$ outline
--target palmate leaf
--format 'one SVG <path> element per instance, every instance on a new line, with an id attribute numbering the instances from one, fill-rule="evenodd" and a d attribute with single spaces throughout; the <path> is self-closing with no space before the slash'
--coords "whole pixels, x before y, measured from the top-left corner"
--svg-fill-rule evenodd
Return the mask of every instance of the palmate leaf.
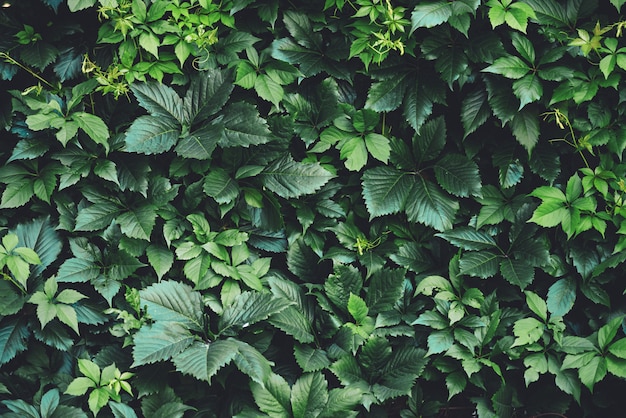
<path id="1" fill-rule="evenodd" d="M 270 293 L 264 293 L 247 291 L 241 294 L 232 305 L 226 307 L 219 322 L 218 329 L 222 332 L 234 327 L 245 327 L 269 318 L 272 315 L 280 312 L 295 303 L 283 298 L 279 298 Z"/>
<path id="2" fill-rule="evenodd" d="M 144 326 L 133 336 L 133 363 L 131 367 L 135 367 L 143 365 L 167 360 L 180 353 L 192 344 L 195 338 L 186 327 L 176 322 L 162 321 L 158 321 L 153 324 L 148 326 Z"/>
<path id="3" fill-rule="evenodd" d="M 294 417 L 300 417 L 317 416 L 324 408 L 328 400 L 328 383 L 321 372 L 306 373 L 298 379 L 292 388 L 291 395 L 291 402 Z"/>
<path id="4" fill-rule="evenodd" d="M 177 322 L 188 328 L 199 332 L 204 329 L 204 305 L 201 294 L 195 291 L 188 285 L 178 282 L 166 280 L 152 285 L 140 291 L 141 305 L 147 307 L 148 313 L 153 320 L 160 321 Z"/>
<path id="5" fill-rule="evenodd" d="M 181 132 L 181 126 L 174 119 L 166 117 L 140 116 L 132 124 L 126 133 L 126 151 L 147 154 L 160 154 L 169 151 L 176 143 Z"/>
<path id="6" fill-rule="evenodd" d="M 254 382 L 250 385 L 254 399 L 260 410 L 272 417 L 281 418 L 291 418 L 291 389 L 285 378 L 272 372 L 262 385 Z"/>
<path id="7" fill-rule="evenodd" d="M 467 157 L 459 154 L 447 154 L 434 165 L 434 169 L 435 175 L 439 184 L 443 189 L 452 194 L 459 197 L 466 197 L 470 195 L 479 196 L 482 185 L 477 165 Z"/>
<path id="8" fill-rule="evenodd" d="M 36 252 L 40 260 L 40 264 L 31 266 L 31 274 L 38 276 L 51 264 L 56 260 L 62 249 L 62 241 L 55 227 L 51 224 L 49 216 L 44 218 L 39 218 L 27 223 L 19 224 L 11 232 L 17 235 L 19 244 L 32 249 Z"/>
<path id="9" fill-rule="evenodd" d="M 185 122 L 183 112 L 183 101 L 174 90 L 170 87 L 161 83 L 153 82 L 145 82 L 143 83 L 132 83 L 131 89 L 141 106 L 149 112 L 152 116 L 159 117 L 163 117 L 177 120 L 181 125 Z"/>
<path id="10" fill-rule="evenodd" d="M 441 191 L 438 186 L 420 176 L 417 176 L 406 203 L 406 211 L 409 221 L 414 222 L 418 222 L 431 227 L 441 232 L 451 228 L 456 214 L 459 208 L 459 203 Z"/>
<path id="11" fill-rule="evenodd" d="M 388 166 L 381 166 L 366 171 L 362 176 L 363 196 L 370 216 L 373 217 L 397 213 L 403 209 L 411 187 L 411 182 L 410 177 L 407 173 Z"/>
<path id="12" fill-rule="evenodd" d="M 184 104 L 184 119 L 187 125 L 191 126 L 204 121 L 222 109 L 228 100 L 234 87 L 231 71 L 208 70 L 197 73 L 199 74 L 192 79 L 190 87 L 183 100 Z"/>
<path id="13" fill-rule="evenodd" d="M 313 193 L 318 190 L 328 182 L 335 175 L 324 169 L 319 163 L 304 163 L 296 162 L 290 155 L 286 155 L 275 161 L 260 174 L 261 181 L 264 186 L 281 197 L 286 198 L 293 198 Z"/>
<path id="14" fill-rule="evenodd" d="M 233 361 L 237 354 L 238 346 L 234 340 L 220 340 L 209 343 L 195 341 L 183 351 L 173 356 L 173 361 L 178 371 L 184 374 L 190 375 L 200 380 L 210 383 L 213 376 L 223 367 Z"/>

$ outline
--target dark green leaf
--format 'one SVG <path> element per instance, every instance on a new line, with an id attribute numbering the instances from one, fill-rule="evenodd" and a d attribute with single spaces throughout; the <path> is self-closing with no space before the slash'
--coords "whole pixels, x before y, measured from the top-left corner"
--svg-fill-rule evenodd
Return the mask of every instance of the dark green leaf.
<path id="1" fill-rule="evenodd" d="M 422 27 L 429 28 L 439 25 L 447 21 L 452 15 L 453 9 L 451 4 L 445 1 L 438 1 L 434 2 L 418 4 L 414 9 L 411 16 L 411 33 L 417 29 Z"/>
<path id="2" fill-rule="evenodd" d="M 203 71 L 193 78 L 189 89 L 184 98 L 184 118 L 188 126 L 194 125 L 204 121 L 221 110 L 226 103 L 234 87 L 231 73 L 217 70 L 209 70 Z"/>
<path id="3" fill-rule="evenodd" d="M 405 203 L 409 194 L 411 185 L 410 177 L 406 173 L 390 167 L 376 167 L 365 172 L 362 179 L 363 185 L 363 196 L 370 216 L 374 217 L 396 213 L 404 209 Z"/>
<path id="4" fill-rule="evenodd" d="M 421 223 L 442 232 L 448 229 L 452 228 L 453 221 L 459 208 L 459 203 L 455 200 L 445 194 L 433 183 L 424 179 L 423 177 L 417 176 L 414 183 L 406 203 L 406 210 L 409 221 Z"/>
<path id="5" fill-rule="evenodd" d="M 477 89 L 466 96 L 462 103 L 461 118 L 464 130 L 464 137 L 466 137 L 478 129 L 488 118 L 492 113 L 487 100 L 487 95 L 485 91 L 481 89 Z"/>
<path id="6" fill-rule="evenodd" d="M 434 165 L 434 169 L 437 180 L 440 186 L 451 194 L 461 197 L 467 197 L 471 194 L 476 196 L 480 195 L 481 186 L 481 181 L 477 165 L 472 161 L 466 157 L 458 154 L 447 154 Z"/>
<path id="7" fill-rule="evenodd" d="M 194 337 L 183 325 L 173 322 L 160 321 L 148 326 L 143 326 L 134 336 L 133 341 L 134 345 L 133 350 L 133 367 L 152 363 L 167 360 L 180 353 L 192 344 Z"/>
<path id="8" fill-rule="evenodd" d="M 147 307 L 148 313 L 153 320 L 158 321 L 177 322 L 183 326 L 196 331 L 202 331 L 204 328 L 204 305 L 200 294 L 187 285 L 179 282 L 165 280 L 147 287 L 140 291 L 141 305 Z"/>
<path id="9" fill-rule="evenodd" d="M 135 83 L 130 87 L 140 105 L 146 109 L 150 114 L 158 118 L 160 117 L 177 120 L 180 125 L 186 122 L 183 115 L 183 101 L 173 89 L 160 83 L 151 82 L 145 83 Z"/>
<path id="10" fill-rule="evenodd" d="M 148 116 L 141 116 L 134 121 L 126 133 L 126 151 L 146 154 L 160 154 L 170 150 L 176 143 L 181 131 L 180 125 L 176 122 L 169 118 Z"/>
<path id="11" fill-rule="evenodd" d="M 500 264 L 500 270 L 504 278 L 510 283 L 519 287 L 523 290 L 534 281 L 534 267 L 528 264 L 527 260 L 520 260 L 508 258 L 504 258 Z"/>
<path id="12" fill-rule="evenodd" d="M 291 396 L 291 402 L 294 416 L 300 417 L 313 416 L 317 416 L 325 406 L 328 399 L 328 383 L 324 377 L 320 372 L 312 372 L 304 375 L 297 380 L 292 389 Z"/>
<path id="13" fill-rule="evenodd" d="M 334 175 L 327 171 L 320 165 L 316 163 L 300 163 L 293 160 L 291 156 L 286 155 L 281 158 L 276 160 L 261 173 L 260 177 L 264 186 L 278 195 L 285 198 L 292 198 L 313 193 L 318 190 L 330 180 Z"/>
<path id="14" fill-rule="evenodd" d="M 489 251 L 470 251 L 462 254 L 460 261 L 460 269 L 461 273 L 482 278 L 486 278 L 494 276 L 498 271 L 501 257 L 499 255 Z"/>
<path id="15" fill-rule="evenodd" d="M 8 362 L 14 358 L 19 353 L 26 350 L 27 346 L 26 342 L 30 332 L 25 322 L 20 318 L 11 317 L 13 318 L 3 318 L 0 322 L 0 365 Z"/>
<path id="16" fill-rule="evenodd" d="M 477 250 L 492 249 L 498 247 L 493 237 L 485 232 L 469 227 L 458 227 L 448 231 L 437 234 L 436 235 L 446 240 L 452 244 L 464 250 Z"/>
<path id="17" fill-rule="evenodd" d="M 177 370 L 184 374 L 190 375 L 202 381 L 210 383 L 213 376 L 223 367 L 233 361 L 237 354 L 237 344 L 231 340 L 219 340 L 211 343 L 196 341 L 185 349 L 185 350 L 174 356 L 173 360 Z"/>

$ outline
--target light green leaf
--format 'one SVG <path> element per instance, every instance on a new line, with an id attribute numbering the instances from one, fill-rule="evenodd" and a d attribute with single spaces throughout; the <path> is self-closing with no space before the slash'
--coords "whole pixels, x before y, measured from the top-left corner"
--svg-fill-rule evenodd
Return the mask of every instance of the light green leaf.
<path id="1" fill-rule="evenodd" d="M 513 328 L 513 333 L 516 338 L 512 347 L 528 345 L 535 343 L 541 338 L 545 329 L 545 325 L 541 322 L 534 318 L 523 318 L 515 322 Z"/>
<path id="2" fill-rule="evenodd" d="M 608 349 L 610 353 L 621 359 L 626 359 L 626 338 L 621 338 L 615 342 L 610 345 Z"/>
<path id="3" fill-rule="evenodd" d="M 365 135 L 365 144 L 368 151 L 370 155 L 376 159 L 384 163 L 387 163 L 390 155 L 390 148 L 389 139 L 382 135 L 374 133 L 369 133 Z"/>
<path id="4" fill-rule="evenodd" d="M 623 323 L 624 317 L 622 316 L 617 316 L 609 321 L 609 322 L 600 328 L 598 332 L 598 344 L 601 350 L 603 350 L 612 342 Z"/>
<path id="5" fill-rule="evenodd" d="M 68 0 L 68 6 L 71 12 L 74 12 L 88 8 L 92 6 L 96 3 L 97 0 Z"/>
<path id="6" fill-rule="evenodd" d="M 78 322 L 77 315 L 75 310 L 72 306 L 61 304 L 55 304 L 56 315 L 61 322 L 67 325 L 73 329 L 79 335 Z"/>
<path id="7" fill-rule="evenodd" d="M 265 169 L 260 175 L 263 185 L 278 195 L 285 198 L 292 198 L 313 193 L 318 190 L 330 180 L 334 175 L 326 170 L 320 165 L 316 163 L 302 163 L 294 161 L 290 155 L 286 155 L 276 160 Z"/>
<path id="8" fill-rule="evenodd" d="M 139 37 L 139 44 L 142 48 L 151 53 L 154 57 L 158 59 L 159 57 L 158 49 L 160 45 L 160 42 L 158 37 L 150 31 L 142 31 Z"/>
<path id="9" fill-rule="evenodd" d="M 165 274 L 169 272 L 173 265 L 174 257 L 173 253 L 168 249 L 164 247 L 154 244 L 150 244 L 146 249 L 146 253 L 149 262 L 155 271 L 159 280 L 161 280 Z"/>
<path id="10" fill-rule="evenodd" d="M 108 151 L 108 140 L 110 135 L 108 128 L 104 122 L 100 117 L 84 112 L 76 112 L 71 115 L 72 118 L 78 125 L 92 140 L 98 144 L 102 144 Z"/>
<path id="11" fill-rule="evenodd" d="M 454 337 L 451 330 L 444 330 L 440 331 L 435 331 L 430 333 L 427 339 L 428 347 L 428 355 L 434 354 L 438 354 L 448 350 L 454 342 Z"/>
<path id="12" fill-rule="evenodd" d="M 548 318 L 547 319 L 548 308 L 545 301 L 539 296 L 535 293 L 531 291 L 525 291 L 526 298 L 526 302 L 531 311 L 535 313 L 541 319 L 545 322 Z"/>
<path id="13" fill-rule="evenodd" d="M 73 396 L 81 396 L 85 394 L 90 388 L 95 388 L 97 383 L 91 379 L 87 377 L 77 377 L 68 385 L 66 391 L 63 393 Z"/>
<path id="14" fill-rule="evenodd" d="M 451 228 L 453 223 L 454 218 L 459 208 L 459 203 L 455 200 L 445 194 L 433 183 L 425 179 L 421 176 L 417 176 L 407 199 L 406 206 L 406 211 L 409 221 L 414 222 L 418 222 L 431 227 L 441 232 Z"/>
<path id="15" fill-rule="evenodd" d="M 607 371 L 607 366 L 606 359 L 598 356 L 594 356 L 590 361 L 580 367 L 578 371 L 579 377 L 581 382 L 593 393 L 593 389 L 595 384 L 603 380 L 606 375 Z"/>
<path id="16" fill-rule="evenodd" d="M 529 222 L 533 222 L 544 227 L 553 227 L 559 225 L 561 222 L 565 222 L 570 219 L 570 211 L 566 208 L 562 202 L 544 201 L 535 210 Z"/>
<path id="17" fill-rule="evenodd" d="M 424 27 L 429 28 L 439 25 L 447 21 L 452 15 L 453 9 L 451 4 L 446 1 L 435 1 L 437 2 L 423 3 L 416 5 L 411 16 L 411 22 L 412 24 L 410 34 L 418 28 Z"/>
<path id="18" fill-rule="evenodd" d="M 360 136 L 356 136 L 347 140 L 341 147 L 340 154 L 340 158 L 345 160 L 345 165 L 348 170 L 355 171 L 359 171 L 367 164 L 368 154 L 365 142 Z"/>
<path id="19" fill-rule="evenodd" d="M 501 57 L 495 60 L 493 64 L 482 70 L 484 72 L 503 75 L 504 77 L 512 79 L 520 79 L 526 75 L 531 69 L 523 60 L 516 56 L 504 56 L 506 57 Z"/>
<path id="20" fill-rule="evenodd" d="M 362 323 L 366 318 L 368 314 L 369 310 L 365 302 L 362 298 L 357 295 L 350 293 L 347 305 L 348 312 L 351 314 L 357 324 Z"/>

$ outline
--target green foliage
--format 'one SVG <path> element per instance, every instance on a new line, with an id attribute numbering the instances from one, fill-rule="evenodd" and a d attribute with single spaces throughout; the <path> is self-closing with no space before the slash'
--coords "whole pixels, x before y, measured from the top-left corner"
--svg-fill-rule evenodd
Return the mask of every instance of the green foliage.
<path id="1" fill-rule="evenodd" d="M 486 0 L 442 1 L 328 0 L 324 2 L 231 0 L 25 0 L 4 4 L 0 13 L 0 80 L 6 85 L 0 104 L 0 124 L 4 131 L 0 160 L 0 413 L 1 417 L 275 417 L 440 416 L 460 407 L 479 417 L 564 416 L 620 416 L 626 366 L 622 272 L 626 261 L 626 132 L 624 122 L 625 22 L 618 20 L 624 1 Z"/>

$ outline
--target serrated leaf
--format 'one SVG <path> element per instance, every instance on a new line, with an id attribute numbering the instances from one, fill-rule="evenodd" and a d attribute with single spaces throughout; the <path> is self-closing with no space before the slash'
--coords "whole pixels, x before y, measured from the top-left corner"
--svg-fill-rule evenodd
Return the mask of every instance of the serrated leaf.
<path id="1" fill-rule="evenodd" d="M 179 124 L 171 118 L 147 116 L 141 116 L 135 120 L 127 131 L 125 139 L 127 151 L 145 154 L 160 154 L 169 151 L 176 143 L 181 132 L 181 128 Z"/>
<path id="2" fill-rule="evenodd" d="M 108 141 L 110 134 L 107 126 L 100 117 L 84 112 L 74 112 L 71 117 L 78 125 L 92 140 L 98 144 L 102 144 L 108 151 Z"/>
<path id="3" fill-rule="evenodd" d="M 368 92 L 365 108 L 380 112 L 389 112 L 395 110 L 400 107 L 407 88 L 405 80 L 408 76 L 408 73 L 404 73 L 379 82 L 373 83 Z"/>
<path id="4" fill-rule="evenodd" d="M 143 83 L 132 83 L 131 89 L 141 106 L 145 109 L 152 115 L 156 117 L 163 117 L 176 120 L 182 125 L 185 121 L 183 111 L 183 101 L 171 87 L 157 82 L 145 82 Z"/>
<path id="5" fill-rule="evenodd" d="M 210 159 L 224 132 L 224 126 L 220 123 L 213 124 L 209 123 L 204 125 L 198 129 L 181 138 L 175 148 L 175 152 L 180 156 L 186 158 L 190 158 L 202 160 L 206 160 Z"/>
<path id="6" fill-rule="evenodd" d="M 549 318 L 547 317 L 548 309 L 546 302 L 539 296 L 535 293 L 530 291 L 525 291 L 526 298 L 526 302 L 528 306 L 535 314 L 545 322 Z"/>
<path id="7" fill-rule="evenodd" d="M 292 198 L 314 193 L 327 183 L 334 175 L 326 170 L 320 165 L 316 163 L 304 163 L 296 162 L 290 155 L 286 155 L 276 160 L 263 171 L 260 175 L 262 183 L 267 188 L 283 198 Z"/>
<path id="8" fill-rule="evenodd" d="M 543 97 L 543 87 L 540 80 L 536 74 L 529 74 L 514 82 L 513 85 L 513 91 L 515 95 L 520 101 L 519 109 L 521 109 L 528 104 L 537 101 Z"/>
<path id="9" fill-rule="evenodd" d="M 501 57 L 495 60 L 493 64 L 482 70 L 484 72 L 503 75 L 504 77 L 512 79 L 520 79 L 530 72 L 531 68 L 523 60 L 516 56 L 504 56 L 506 57 Z"/>
<path id="10" fill-rule="evenodd" d="M 304 372 L 311 372 L 321 370 L 329 366 L 330 365 L 330 361 L 326 352 L 321 349 L 316 349 L 307 345 L 296 344 L 294 347 L 294 354 L 296 361 L 303 371 Z"/>
<path id="11" fill-rule="evenodd" d="M 158 321 L 149 326 L 144 326 L 133 336 L 133 363 L 132 367 L 168 360 L 189 347 L 194 342 L 194 337 L 189 330 L 179 323 L 166 321 Z"/>
<path id="12" fill-rule="evenodd" d="M 260 410 L 272 417 L 283 418 L 291 418 L 291 401 L 290 403 L 291 389 L 286 380 L 278 374 L 272 373 L 262 385 L 254 382 L 250 385 L 254 399 Z"/>
<path id="13" fill-rule="evenodd" d="M 362 178 L 363 190 L 363 196 L 370 216 L 374 217 L 397 213 L 403 209 L 411 188 L 411 183 L 410 178 L 407 173 L 387 166 L 378 167 L 365 171 Z"/>
<path id="14" fill-rule="evenodd" d="M 34 194 L 33 183 L 27 179 L 23 179 L 23 180 L 11 183 L 7 185 L 2 194 L 0 201 L 0 209 L 17 208 L 24 205 L 30 201 Z"/>
<path id="15" fill-rule="evenodd" d="M 457 154 L 447 154 L 437 162 L 434 166 L 435 175 L 440 186 L 447 191 L 452 194 L 459 197 L 468 197 L 470 194 L 479 196 L 482 185 L 477 165 L 465 156 Z"/>
<path id="16" fill-rule="evenodd" d="M 27 349 L 26 341 L 30 333 L 27 325 L 21 318 L 9 317 L 0 321 L 0 365 L 8 362 L 14 358 L 19 353 Z"/>
<path id="17" fill-rule="evenodd" d="M 183 115 L 189 127 L 204 121 L 221 110 L 226 103 L 234 87 L 231 73 L 218 70 L 208 70 L 197 73 L 199 74 L 192 78 L 190 87 L 183 100 L 184 104 Z"/>
<path id="18" fill-rule="evenodd" d="M 178 354 L 174 355 L 173 360 L 177 370 L 182 373 L 193 376 L 198 379 L 210 383 L 213 376 L 223 367 L 233 361 L 237 354 L 237 344 L 231 340 L 218 340 L 210 343 L 195 341 L 183 351 Z"/>
<path id="19" fill-rule="evenodd" d="M 91 260 L 80 258 L 70 258 L 64 262 L 60 267 L 57 274 L 57 282 L 87 282 L 96 279 L 100 274 L 101 268 Z"/>
<path id="20" fill-rule="evenodd" d="M 412 23 L 410 34 L 418 28 L 424 27 L 429 28 L 439 25 L 447 21 L 452 16 L 453 10 L 452 5 L 446 1 L 438 1 L 434 2 L 418 4 L 414 9 L 411 15 L 411 25 Z"/>
<path id="21" fill-rule="evenodd" d="M 432 160 L 438 156 L 446 143 L 446 126 L 443 117 L 437 117 L 437 118 L 427 122 L 421 128 L 418 134 L 413 139 L 413 146 L 415 155 L 420 163 Z"/>
<path id="22" fill-rule="evenodd" d="M 482 126 L 492 113 L 487 99 L 487 95 L 485 91 L 481 89 L 477 89 L 466 96 L 461 105 L 461 119 L 464 130 L 464 137 L 466 137 L 477 130 L 481 126 Z"/>
<path id="23" fill-rule="evenodd" d="M 294 417 L 300 417 L 317 416 L 322 411 L 328 400 L 328 383 L 324 377 L 320 372 L 306 373 L 298 379 L 292 388 L 291 395 L 291 403 Z"/>
<path id="24" fill-rule="evenodd" d="M 268 319 L 272 315 L 280 312 L 293 304 L 293 302 L 282 298 L 278 298 L 270 293 L 251 292 L 249 291 L 241 294 L 232 305 L 225 307 L 224 311 L 220 319 L 218 327 L 221 333 L 233 327 L 246 327 L 260 321 Z"/>
<path id="25" fill-rule="evenodd" d="M 239 196 L 240 190 L 237 184 L 226 171 L 220 168 L 213 169 L 204 177 L 203 190 L 207 195 L 215 199 L 215 201 L 221 204 L 229 203 Z"/>
<path id="26" fill-rule="evenodd" d="M 516 114 L 511 121 L 511 128 L 515 137 L 520 144 L 530 153 L 538 142 L 539 134 L 539 125 L 538 116 L 532 111 L 525 108 Z"/>
<path id="27" fill-rule="evenodd" d="M 372 315 L 391 310 L 400 299 L 403 294 L 404 286 L 405 271 L 402 269 L 390 270 L 392 269 L 385 269 L 375 272 L 369 280 L 369 284 L 366 295 L 365 300 L 366 305 L 369 309 Z"/>
<path id="28" fill-rule="evenodd" d="M 593 389 L 595 384 L 603 380 L 607 373 L 607 366 L 606 359 L 602 357 L 596 356 L 579 368 L 578 373 L 581 382 L 593 393 Z"/>
<path id="29" fill-rule="evenodd" d="M 427 339 L 428 347 L 428 354 L 438 354 L 448 350 L 454 342 L 454 337 L 453 333 L 449 330 L 444 330 L 440 331 L 435 331 L 430 333 Z"/>
<path id="30" fill-rule="evenodd" d="M 313 327 L 310 320 L 299 310 L 294 306 L 289 306 L 280 312 L 274 314 L 269 318 L 269 322 L 274 326 L 291 336 L 297 341 L 304 344 L 313 342 L 315 340 Z"/>
<path id="31" fill-rule="evenodd" d="M 153 320 L 158 321 L 177 322 L 191 330 L 200 331 L 204 330 L 204 305 L 200 293 L 195 291 L 188 285 L 178 282 L 167 280 L 152 285 L 140 291 L 141 305 L 147 307 L 148 313 Z"/>
<path id="32" fill-rule="evenodd" d="M 284 96 L 284 89 L 280 84 L 270 77 L 261 73 L 255 80 L 254 84 L 254 88 L 258 95 L 262 98 L 274 104 L 278 109 L 280 103 Z"/>
<path id="33" fill-rule="evenodd" d="M 231 147 L 248 147 L 252 145 L 258 145 L 266 143 L 272 139 L 272 135 L 267 125 L 265 120 L 260 117 L 258 111 L 253 105 L 243 102 L 236 102 L 225 109 L 221 123 L 224 127 L 219 144 L 224 148 Z"/>
<path id="34" fill-rule="evenodd" d="M 500 263 L 500 270 L 504 278 L 510 283 L 517 286 L 522 290 L 523 290 L 534 281 L 534 267 L 524 260 L 520 260 L 508 258 L 504 258 Z"/>
<path id="35" fill-rule="evenodd" d="M 573 280 L 565 278 L 557 281 L 549 287 L 547 298 L 547 306 L 550 313 L 555 316 L 565 316 L 572 308 L 576 299 L 577 286 Z"/>
<path id="36" fill-rule="evenodd" d="M 433 183 L 424 179 L 422 176 L 417 176 L 407 199 L 406 206 L 406 211 L 409 221 L 414 222 L 418 222 L 442 232 L 448 229 L 452 228 L 454 218 L 459 208 L 459 203 L 455 200 L 445 194 Z"/>
<path id="37" fill-rule="evenodd" d="M 161 280 L 165 274 L 169 272 L 173 265 L 174 260 L 174 256 L 172 252 L 168 249 L 164 247 L 154 244 L 152 244 L 146 248 L 146 253 L 149 262 L 155 271 L 159 280 Z"/>
<path id="38" fill-rule="evenodd" d="M 458 227 L 442 233 L 435 234 L 438 236 L 446 240 L 452 244 L 464 250 L 483 250 L 497 247 L 495 239 L 490 235 L 485 232 L 469 227 Z"/>
<path id="39" fill-rule="evenodd" d="M 459 264 L 461 273 L 476 277 L 485 278 L 492 277 L 498 272 L 500 257 L 498 254 L 488 251 L 470 251 L 462 254 Z"/>
<path id="40" fill-rule="evenodd" d="M 68 0 L 68 6 L 70 10 L 70 11 L 74 12 L 91 7 L 92 6 L 96 3 L 96 0 Z"/>

